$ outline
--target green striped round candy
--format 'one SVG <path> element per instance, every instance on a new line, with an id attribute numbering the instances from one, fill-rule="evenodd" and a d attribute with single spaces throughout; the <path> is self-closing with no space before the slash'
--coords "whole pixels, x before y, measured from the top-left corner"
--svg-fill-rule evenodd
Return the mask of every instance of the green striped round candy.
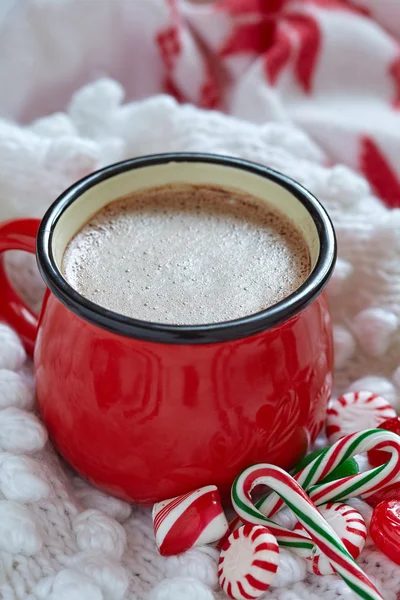
<path id="1" fill-rule="evenodd" d="M 357 462 L 354 458 L 350 458 L 340 464 L 319 483 L 326 483 L 330 482 L 359 473 L 359 467 Z M 293 474 L 296 474 L 311 463 L 315 459 L 324 453 L 327 453 L 330 449 L 330 445 L 312 452 L 303 458 L 293 469 Z"/>

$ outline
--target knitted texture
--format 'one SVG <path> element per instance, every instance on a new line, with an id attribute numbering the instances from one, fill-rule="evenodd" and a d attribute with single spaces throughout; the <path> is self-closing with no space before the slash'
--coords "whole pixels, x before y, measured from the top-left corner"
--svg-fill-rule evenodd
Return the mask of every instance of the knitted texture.
<path id="1" fill-rule="evenodd" d="M 237 156 L 276 168 L 302 183 L 322 201 L 334 220 L 339 243 L 339 259 L 328 289 L 334 322 L 335 358 L 335 395 L 366 388 L 384 397 L 400 413 L 400 210 L 390 210 L 372 193 L 367 180 L 349 169 L 359 167 L 389 206 L 400 200 L 400 184 L 393 171 L 400 166 L 397 45 L 392 36 L 400 35 L 398 2 L 314 0 L 307 2 L 220 0 L 229 11 L 208 15 L 212 8 L 162 0 L 97 2 L 95 11 L 91 0 L 27 0 L 23 3 L 8 0 L 0 10 L 7 23 L 0 37 L 0 79 L 0 114 L 31 124 L 24 127 L 0 120 L 0 220 L 20 216 L 41 216 L 52 200 L 72 182 L 99 167 L 131 156 L 170 151 L 203 151 Z M 97 490 L 75 475 L 54 453 L 36 408 L 32 367 L 15 332 L 0 323 L 0 600 L 209 600 L 226 598 L 217 585 L 218 551 L 211 547 L 195 548 L 177 557 L 160 558 L 155 545 L 150 510 L 128 505 Z M 353 596 L 337 576 L 317 577 L 306 572 L 305 561 L 282 548 L 278 572 L 266 596 L 274 600 L 350 600 Z M 400 568 L 381 554 L 369 539 L 358 561 L 388 600 L 395 600 L 400 586 Z M 43 288 L 32 258 L 13 252 L 6 257 L 11 278 L 26 300 L 39 309 Z M 279 53 L 258 44 L 270 26 L 259 7 L 248 16 L 243 9 L 263 5 L 288 11 L 279 22 Z M 292 48 L 316 46 L 315 21 L 324 32 L 323 59 L 318 64 L 317 85 Z M 181 105 L 170 97 L 158 95 L 141 100 L 164 89 L 201 106 L 221 108 L 243 119 Z M 216 77 L 194 41 L 201 38 L 208 55 L 219 54 Z M 369 524 L 371 508 L 356 498 L 350 502 Z M 295 518 L 286 509 L 276 517 L 283 525 L 295 527 Z M 125 83 L 103 78 L 68 97 L 86 81 L 96 79 L 104 72 Z M 245 35 L 235 25 L 254 23 L 258 26 Z M 59 110 L 69 102 L 67 110 L 33 121 L 34 117 Z M 360 162 L 359 142 L 364 133 L 364 155 Z M 307 18 L 296 16 L 299 8 L 308 12 Z M 366 52 L 357 55 L 355 39 Z M 125 92 L 137 102 L 123 102 Z M 240 51 L 250 42 L 246 57 Z M 328 443 L 322 435 L 316 446 Z M 222 81 L 230 81 L 222 95 Z"/>
<path id="2" fill-rule="evenodd" d="M 117 82 L 102 79 L 74 95 L 68 113 L 46 117 L 26 128 L 0 122 L 1 216 L 40 215 L 53 197 L 77 177 L 106 163 L 139 154 L 164 151 L 203 151 L 227 153 L 266 164 L 297 179 L 321 199 L 333 218 L 339 240 L 339 262 L 328 290 L 334 319 L 336 353 L 335 394 L 358 388 L 372 389 L 398 407 L 400 394 L 399 382 L 400 332 L 397 327 L 400 314 L 400 247 L 397 233 L 400 226 L 400 211 L 387 209 L 371 194 L 367 182 L 344 166 L 323 167 L 322 153 L 307 136 L 290 125 L 268 124 L 259 127 L 221 114 L 179 105 L 170 97 L 158 96 L 139 103 L 122 104 L 123 91 Z M 216 567 L 219 553 L 211 547 L 193 549 L 180 556 L 163 559 L 157 554 L 149 510 L 131 506 L 93 488 L 60 463 L 51 447 L 35 409 L 31 366 L 16 334 L 5 325 L 0 325 L 0 561 L 0 598 L 7 600 L 145 600 L 177 600 L 181 599 L 205 600 L 224 597 L 217 587 Z M 268 593 L 271 600 L 305 600 L 323 598 L 352 598 L 343 582 L 336 576 L 319 577 L 306 573 L 305 561 L 282 549 L 278 573 Z M 359 561 L 389 600 L 394 600 L 400 585 L 400 570 L 368 541 Z M 18 254 L 7 260 L 15 284 L 33 303 L 40 303 L 41 284 L 29 258 Z M 371 509 L 359 500 L 356 509 L 369 514 Z M 90 137 L 82 135 L 81 130 L 93 132 Z M 280 517 L 293 522 L 289 513 Z"/>

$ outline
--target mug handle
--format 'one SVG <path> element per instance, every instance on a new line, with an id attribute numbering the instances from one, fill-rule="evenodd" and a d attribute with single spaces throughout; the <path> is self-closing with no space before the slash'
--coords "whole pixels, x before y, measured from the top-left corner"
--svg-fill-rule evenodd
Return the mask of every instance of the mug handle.
<path id="1" fill-rule="evenodd" d="M 37 333 L 38 322 L 38 318 L 20 297 L 12 286 L 7 276 L 5 268 L 3 253 L 10 250 L 17 250 L 26 251 L 35 254 L 36 248 L 36 238 L 40 222 L 40 219 L 17 219 L 4 222 L 0 226 L 0 320 L 4 320 L 18 333 L 22 340 L 28 354 L 32 356 Z"/>

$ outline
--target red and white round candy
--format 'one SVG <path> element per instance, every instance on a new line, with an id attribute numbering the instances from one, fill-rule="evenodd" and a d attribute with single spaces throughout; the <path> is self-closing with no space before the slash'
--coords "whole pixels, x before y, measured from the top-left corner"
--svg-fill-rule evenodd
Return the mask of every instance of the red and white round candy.
<path id="1" fill-rule="evenodd" d="M 235 600 L 242 600 L 255 599 L 262 595 L 269 587 L 278 568 L 279 556 L 279 547 L 276 539 L 265 526 L 258 525 L 244 525 L 233 532 L 225 542 L 221 551 L 218 568 L 218 576 L 220 584 L 225 593 Z"/>
<path id="2" fill-rule="evenodd" d="M 319 507 L 321 514 L 338 535 L 348 551 L 355 560 L 359 556 L 365 544 L 367 536 L 367 528 L 364 520 L 360 513 L 351 506 L 341 503 L 328 503 Z M 308 571 L 317 575 L 330 575 L 336 573 L 326 556 L 315 546 L 314 550 L 306 558 Z M 300 523 L 297 523 L 294 529 L 297 533 L 308 534 Z"/>
<path id="3" fill-rule="evenodd" d="M 385 420 L 395 417 L 396 413 L 392 406 L 385 399 L 378 395 L 367 391 L 360 391 L 356 392 L 350 392 L 336 399 L 328 408 L 326 422 L 326 433 L 331 445 L 346 435 L 368 429 L 372 429 L 377 427 Z"/>
<path id="4" fill-rule="evenodd" d="M 163 501 L 153 505 L 153 524 L 157 547 L 161 555 L 166 556 L 175 555 L 183 552 L 192 547 L 206 545 L 220 540 L 226 533 L 228 529 L 228 523 L 221 505 L 220 496 L 216 486 L 210 485 L 193 491 L 181 496 Z"/>

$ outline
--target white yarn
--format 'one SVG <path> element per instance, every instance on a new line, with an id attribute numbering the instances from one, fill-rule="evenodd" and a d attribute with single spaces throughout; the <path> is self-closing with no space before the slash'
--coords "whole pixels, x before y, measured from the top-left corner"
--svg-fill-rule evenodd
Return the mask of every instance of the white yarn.
<path id="1" fill-rule="evenodd" d="M 374 227 L 371 237 L 371 243 L 373 247 L 376 243 L 377 248 L 382 256 L 392 256 L 393 250 L 398 251 L 400 247 L 400 243 L 399 236 L 397 235 L 400 225 L 400 209 L 395 209 L 389 214 L 384 214 Z"/>
<path id="2" fill-rule="evenodd" d="M 121 105 L 125 94 L 121 85 L 115 81 L 109 81 L 104 79 L 100 81 L 96 88 L 89 86 L 84 89 L 79 95 L 75 95 L 70 104 L 69 113 L 81 135 L 89 138 L 100 139 L 104 136 L 108 136 L 110 132 L 109 124 L 112 120 L 115 114 L 116 109 Z"/>
<path id="3" fill-rule="evenodd" d="M 89 576 L 72 570 L 67 569 L 62 571 L 55 577 L 50 594 L 46 596 L 46 600 L 104 600 L 104 597 L 100 589 Z"/>
<path id="4" fill-rule="evenodd" d="M 272 166 L 297 179 L 319 197 L 332 215 L 339 241 L 339 260 L 328 290 L 332 312 L 336 352 L 335 395 L 351 389 L 367 389 L 382 395 L 400 411 L 400 331 L 393 326 L 400 317 L 400 243 L 398 235 L 400 211 L 390 213 L 371 195 L 365 181 L 345 167 L 325 168 L 323 153 L 305 134 L 286 124 L 255 125 L 213 112 L 204 112 L 189 106 L 181 106 L 165 95 L 132 104 L 122 105 L 122 87 L 117 83 L 104 79 L 79 91 L 73 98 L 69 111 L 44 118 L 25 128 L 0 121 L 0 218 L 41 215 L 53 198 L 76 179 L 108 162 L 146 153 L 169 151 L 206 151 L 228 153 Z M 0 600 L 199 600 L 226 599 L 216 585 L 217 550 L 210 548 L 197 548 L 177 557 L 161 558 L 155 547 L 150 511 L 108 496 L 76 476 L 58 460 L 49 443 L 43 426 L 32 412 L 33 393 L 24 378 L 32 369 L 18 338 L 8 326 L 0 325 L 0 493 Z M 268 596 L 271 600 L 351 600 L 351 593 L 339 577 L 318 577 L 305 573 L 304 562 L 282 549 L 279 569 Z M 370 544 L 366 545 L 359 562 L 382 588 L 385 600 L 400 588 L 400 570 Z M 23 257 L 12 263 L 16 279 L 26 295 L 37 303 L 42 289 L 33 273 L 32 259 Z M 360 501 L 349 501 L 365 516 L 370 508 Z M 294 518 L 287 510 L 276 518 L 290 525 Z M 371 334 L 376 317 L 386 331 L 383 342 L 380 326 Z"/>
<path id="5" fill-rule="evenodd" d="M 210 589 L 196 579 L 188 577 L 184 578 L 183 577 L 164 580 L 150 593 L 148 600 L 213 600 L 214 598 L 213 594 Z"/>
<path id="6" fill-rule="evenodd" d="M 391 343 L 391 336 L 397 330 L 399 322 L 398 317 L 390 311 L 379 308 L 370 308 L 362 311 L 356 315 L 352 323 L 352 328 L 365 352 L 371 356 L 375 357 L 383 355 L 388 349 Z"/>
<path id="7" fill-rule="evenodd" d="M 29 509 L 16 502 L 9 500 L 0 500 L 0 548 L 5 551 L 16 554 L 20 553 L 30 555 L 40 551 L 43 542 L 40 530 L 40 526 L 32 513 Z"/>
<path id="8" fill-rule="evenodd" d="M 215 548 L 205 547 L 193 548 L 180 555 L 168 557 L 165 561 L 165 572 L 167 578 L 184 577 L 194 577 L 210 588 L 216 588 L 218 583 L 217 572 L 217 568 L 219 557 L 219 553 Z"/>
<path id="9" fill-rule="evenodd" d="M 105 600 L 122 600 L 125 596 L 129 583 L 129 578 L 125 569 L 117 562 L 97 551 L 85 551 L 74 556 L 68 563 L 77 571 L 92 579 L 101 590 Z"/>
<path id="10" fill-rule="evenodd" d="M 391 382 L 387 378 L 371 375 L 356 380 L 351 383 L 346 390 L 348 392 L 364 390 L 368 391 L 372 391 L 386 399 L 394 408 L 398 412 L 400 412 L 400 396 L 399 392 Z"/>
<path id="11" fill-rule="evenodd" d="M 335 364 L 337 368 L 341 368 L 345 366 L 346 362 L 353 356 L 356 348 L 356 344 L 354 339 L 351 333 L 347 328 L 342 325 L 335 325 L 333 329 L 334 350 L 335 356 Z"/>
<path id="12" fill-rule="evenodd" d="M 114 519 L 108 517 L 98 510 L 93 509 L 89 509 L 78 515 L 74 520 L 73 525 L 77 540 L 78 547 L 82 550 L 102 550 L 120 560 L 125 550 L 126 542 L 126 534 L 124 528 Z"/>
<path id="13" fill-rule="evenodd" d="M 395 385 L 399 388 L 400 388 L 400 365 L 393 373 L 392 379 Z"/>
<path id="14" fill-rule="evenodd" d="M 34 395 L 33 391 L 23 377 L 19 374 L 7 369 L 0 369 L 0 409 L 12 406 L 19 408 L 28 410 L 32 408 Z"/>
<path id="15" fill-rule="evenodd" d="M 333 297 L 339 296 L 342 292 L 345 284 L 350 278 L 353 270 L 351 263 L 345 260 L 338 258 L 336 264 L 335 270 L 328 285 L 327 290 L 329 295 Z"/>
<path id="16" fill-rule="evenodd" d="M 370 190 L 368 182 L 344 165 L 336 165 L 329 171 L 327 179 L 327 190 L 326 196 L 340 202 L 341 207 L 351 211 L 355 208 L 358 208 L 358 203 L 366 196 L 370 193 Z"/>
<path id="17" fill-rule="evenodd" d="M 47 433 L 45 429 L 38 419 L 32 414 L 17 408 L 10 407 L 0 411 L 0 449 L 18 453 L 40 451 L 44 446 L 47 440 Z"/>
<path id="18" fill-rule="evenodd" d="M 76 496 L 84 508 L 95 508 L 122 523 L 128 519 L 132 511 L 131 505 L 119 499 L 107 495 L 82 480 L 75 478 L 73 482 L 76 487 L 75 490 Z"/>
<path id="19" fill-rule="evenodd" d="M 36 120 L 31 126 L 30 130 L 38 135 L 50 138 L 69 137 L 74 137 L 77 135 L 77 131 L 73 121 L 69 116 L 64 113 L 53 113 L 55 114 Z"/>
<path id="20" fill-rule="evenodd" d="M 26 358 L 26 353 L 20 340 L 14 331 L 9 327 L 3 323 L 0 323 L 0 369 L 4 369 L 17 370 L 22 366 Z"/>
<path id="21" fill-rule="evenodd" d="M 18 501 L 23 503 L 36 502 L 40 500 L 48 498 L 51 494 L 51 486 L 42 470 L 41 466 L 39 462 L 31 458 L 23 456 L 15 456 L 7 454 L 0 454 L 0 490 L 6 499 Z"/>
<path id="22" fill-rule="evenodd" d="M 306 561 L 288 550 L 284 548 L 280 548 L 279 555 L 279 562 L 278 569 L 271 584 L 271 588 L 286 588 L 292 586 L 293 584 L 303 580 L 306 575 Z"/>

